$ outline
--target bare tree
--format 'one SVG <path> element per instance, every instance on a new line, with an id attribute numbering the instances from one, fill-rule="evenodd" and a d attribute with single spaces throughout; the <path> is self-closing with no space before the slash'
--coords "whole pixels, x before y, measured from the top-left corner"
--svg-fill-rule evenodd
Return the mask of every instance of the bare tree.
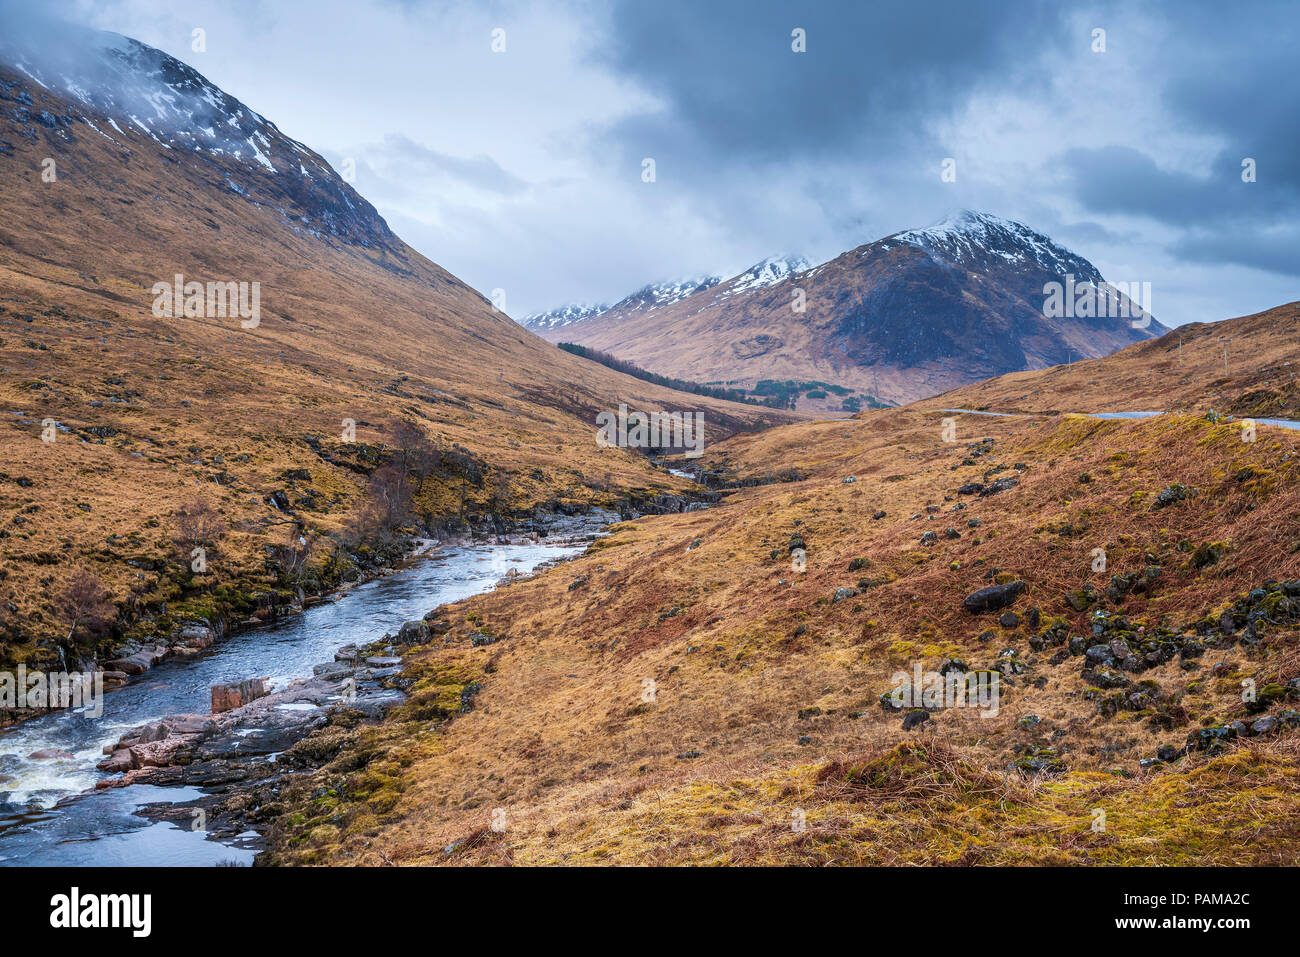
<path id="1" fill-rule="evenodd" d="M 109 593 L 100 578 L 89 570 L 82 570 L 75 573 L 58 595 L 57 603 L 60 613 L 70 621 L 70 629 L 65 640 L 70 643 L 79 627 L 84 626 L 95 632 L 100 631 L 116 614 L 116 609 L 109 600 Z"/>
<path id="2" fill-rule="evenodd" d="M 384 466 L 374 472 L 370 477 L 367 488 L 368 503 L 374 511 L 374 516 L 379 529 L 386 532 L 409 520 L 411 504 L 411 492 L 404 474 L 392 466 Z"/>
<path id="3" fill-rule="evenodd" d="M 176 528 L 173 539 L 180 548 L 186 552 L 196 547 L 215 547 L 227 531 L 223 517 L 218 511 L 205 501 L 198 499 L 178 509 L 176 515 Z"/>

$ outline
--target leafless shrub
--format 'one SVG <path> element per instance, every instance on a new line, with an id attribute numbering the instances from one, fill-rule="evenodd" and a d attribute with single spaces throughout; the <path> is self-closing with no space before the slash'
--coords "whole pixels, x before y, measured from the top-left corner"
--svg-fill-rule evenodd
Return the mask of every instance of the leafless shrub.
<path id="1" fill-rule="evenodd" d="M 96 634 L 102 632 L 107 624 L 116 616 L 116 608 L 109 600 L 109 592 L 97 575 L 87 570 L 81 570 L 74 574 L 57 596 L 57 606 L 60 613 L 70 624 L 66 640 L 71 643 L 78 628 L 82 627 Z"/>

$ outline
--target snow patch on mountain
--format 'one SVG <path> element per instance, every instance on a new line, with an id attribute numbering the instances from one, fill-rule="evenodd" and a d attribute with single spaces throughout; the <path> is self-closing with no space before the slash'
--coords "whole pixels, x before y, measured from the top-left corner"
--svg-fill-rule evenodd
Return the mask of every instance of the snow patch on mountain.
<path id="1" fill-rule="evenodd" d="M 574 304 L 543 312 L 530 314 L 518 320 L 520 325 L 533 330 L 543 330 L 563 327 L 587 319 L 594 318 L 608 310 L 610 306 L 603 304 L 594 305 L 582 304 Z"/>
<path id="2" fill-rule="evenodd" d="M 935 258 L 965 266 L 977 263 L 982 256 L 994 256 L 1010 263 L 1032 263 L 1051 273 L 1064 276 L 1071 273 L 1080 281 L 1103 282 L 1101 275 L 1091 263 L 1024 224 L 985 213 L 964 210 L 930 227 L 903 231 L 880 241 L 879 247 L 886 250 L 904 244 L 920 248 Z"/>
<path id="3" fill-rule="evenodd" d="M 811 268 L 811 262 L 800 256 L 781 256 L 767 258 L 752 266 L 725 284 L 725 289 L 719 294 L 718 299 L 778 283 L 793 275 L 801 273 Z"/>

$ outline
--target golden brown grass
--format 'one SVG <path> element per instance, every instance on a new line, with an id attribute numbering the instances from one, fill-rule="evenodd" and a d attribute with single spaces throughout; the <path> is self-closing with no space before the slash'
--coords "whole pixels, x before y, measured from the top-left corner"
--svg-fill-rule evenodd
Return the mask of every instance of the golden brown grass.
<path id="1" fill-rule="evenodd" d="M 303 831 L 290 832 L 311 854 L 277 860 L 430 862 L 597 863 L 1232 863 L 1292 861 L 1297 787 L 1293 736 L 1257 741 L 1221 757 L 1193 756 L 1156 773 L 1136 765 L 1200 724 L 1242 716 L 1237 680 L 1203 680 L 1215 663 L 1259 681 L 1294 678 L 1296 627 L 1278 628 L 1256 647 L 1214 651 L 1188 672 L 1176 660 L 1145 672 L 1187 712 L 1187 725 L 1155 731 L 1140 713 L 1099 716 L 1075 657 L 1057 666 L 1026 646 L 1028 631 L 964 612 L 959 603 L 995 569 L 1030 583 L 1016 611 L 1034 606 L 1085 634 L 1089 618 L 1063 601 L 1080 583 L 1143 567 L 1151 553 L 1164 569 L 1154 593 L 1129 597 L 1121 609 L 1135 623 L 1191 623 L 1258 583 L 1300 575 L 1300 491 L 1295 470 L 1300 435 L 1267 429 L 1250 445 L 1231 427 L 1189 417 L 1122 423 L 1073 418 L 1013 420 L 958 418 L 959 443 L 943 444 L 939 414 L 906 409 L 778 429 L 726 443 L 713 458 L 745 474 L 795 464 L 809 479 L 736 492 L 713 510 L 623 523 L 603 548 L 538 577 L 443 610 L 458 625 L 449 648 L 416 653 L 417 662 L 452 654 L 472 625 L 510 636 L 494 646 L 473 711 L 442 727 L 439 752 L 410 765 L 392 812 L 318 841 Z M 920 731 L 908 732 L 876 702 L 896 672 L 954 655 L 986 668 L 1008 647 L 1016 647 L 1029 669 L 1004 683 L 1000 714 L 986 719 L 968 708 L 936 712 Z M 1027 464 L 1017 487 L 953 511 L 956 487 L 996 464 Z M 1019 753 L 1054 747 L 1069 773 L 1026 780 L 1006 770 Z M 1232 543 L 1223 561 L 1198 570 L 1186 548 L 1211 540 Z M 1154 495 L 1175 480 L 1197 490 L 1183 505 L 1153 510 Z M 788 548 L 796 532 L 807 547 L 807 571 L 793 572 Z M 967 444 L 995 437 L 994 451 L 963 467 Z M 863 578 L 879 583 L 836 603 L 832 593 Z M 1109 553 L 1107 574 L 1090 571 L 1092 548 Z M 1107 831 L 1092 831 L 1095 807 L 1107 812 Z M 489 827 L 495 809 L 506 815 L 504 832 Z M 1015 724 L 1028 713 L 1043 719 L 1032 729 Z M 920 534 L 939 531 L 937 545 L 920 546 Z"/>

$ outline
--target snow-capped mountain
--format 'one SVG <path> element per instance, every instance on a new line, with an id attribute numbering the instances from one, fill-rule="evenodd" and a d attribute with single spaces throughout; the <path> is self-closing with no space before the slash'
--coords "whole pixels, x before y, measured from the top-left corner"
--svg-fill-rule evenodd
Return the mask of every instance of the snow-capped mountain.
<path id="1" fill-rule="evenodd" d="M 931 227 L 902 231 L 879 242 L 880 249 L 887 250 L 894 244 L 904 243 L 923 249 L 934 257 L 967 267 L 979 267 L 992 255 L 1011 263 L 1031 264 L 1057 276 L 1073 275 L 1080 282 L 1103 282 L 1100 272 L 1088 261 L 1055 243 L 1048 237 L 1020 223 L 969 210 L 963 210 Z M 864 247 L 864 256 L 871 246 Z"/>
<path id="2" fill-rule="evenodd" d="M 727 281 L 718 292 L 718 297 L 727 297 L 780 282 L 791 276 L 808 270 L 812 264 L 801 256 L 782 256 L 766 258 L 738 275 Z"/>
<path id="3" fill-rule="evenodd" d="M 0 88 L 0 97 L 24 138 L 35 139 L 34 123 L 59 132 L 66 140 L 73 125 L 82 124 L 123 150 L 131 150 L 127 132 L 146 136 L 165 150 L 179 155 L 194 154 L 223 173 L 223 187 L 257 204 L 275 207 L 299 230 L 363 246 L 392 244 L 395 237 L 373 207 L 343 181 L 318 154 L 282 133 L 275 124 L 205 79 L 195 69 L 159 50 L 124 36 L 59 24 L 59 43 L 52 43 L 40 24 L 19 22 L 0 36 L 0 63 L 63 99 L 66 110 L 32 112 L 11 82 Z"/>
<path id="4" fill-rule="evenodd" d="M 981 212 L 963 211 L 935 225 L 903 231 L 856 248 L 814 267 L 798 256 L 766 259 L 731 279 L 657 298 L 644 293 L 565 326 L 562 334 L 537 329 L 545 338 L 565 339 L 607 352 L 657 373 L 702 382 L 752 383 L 765 379 L 831 383 L 891 401 L 906 401 L 995 375 L 1103 355 L 1167 330 L 1148 315 L 1135 324 L 1129 316 L 1052 315 L 1044 290 L 1049 283 L 1100 284 L 1106 282 L 1094 264 L 1024 224 Z"/>
<path id="5" fill-rule="evenodd" d="M 651 284 L 646 286 L 620 301 L 605 311 L 622 313 L 660 308 L 677 303 L 699 292 L 715 287 L 722 281 L 722 277 L 713 275 Z"/>
<path id="6" fill-rule="evenodd" d="M 519 320 L 521 324 L 539 334 L 605 316 L 621 319 L 636 314 L 643 314 L 675 304 L 706 290 L 714 290 L 714 301 L 783 281 L 791 275 L 810 269 L 811 264 L 802 256 L 776 256 L 765 258 L 737 275 L 724 281 L 722 277 L 714 275 L 649 284 L 612 305 L 573 304 L 526 316 Z"/>
<path id="7" fill-rule="evenodd" d="M 547 311 L 528 315 L 519 320 L 520 324 L 540 334 L 609 315 L 622 317 L 631 314 L 645 312 L 674 304 L 700 291 L 716 287 L 721 281 L 721 277 L 710 275 L 648 284 L 613 305 L 570 304 Z"/>
<path id="8" fill-rule="evenodd" d="M 559 328 L 597 316 L 607 311 L 610 307 L 605 304 L 592 305 L 582 304 L 573 304 L 544 312 L 534 313 L 523 317 L 519 320 L 520 324 L 535 331 Z"/>

